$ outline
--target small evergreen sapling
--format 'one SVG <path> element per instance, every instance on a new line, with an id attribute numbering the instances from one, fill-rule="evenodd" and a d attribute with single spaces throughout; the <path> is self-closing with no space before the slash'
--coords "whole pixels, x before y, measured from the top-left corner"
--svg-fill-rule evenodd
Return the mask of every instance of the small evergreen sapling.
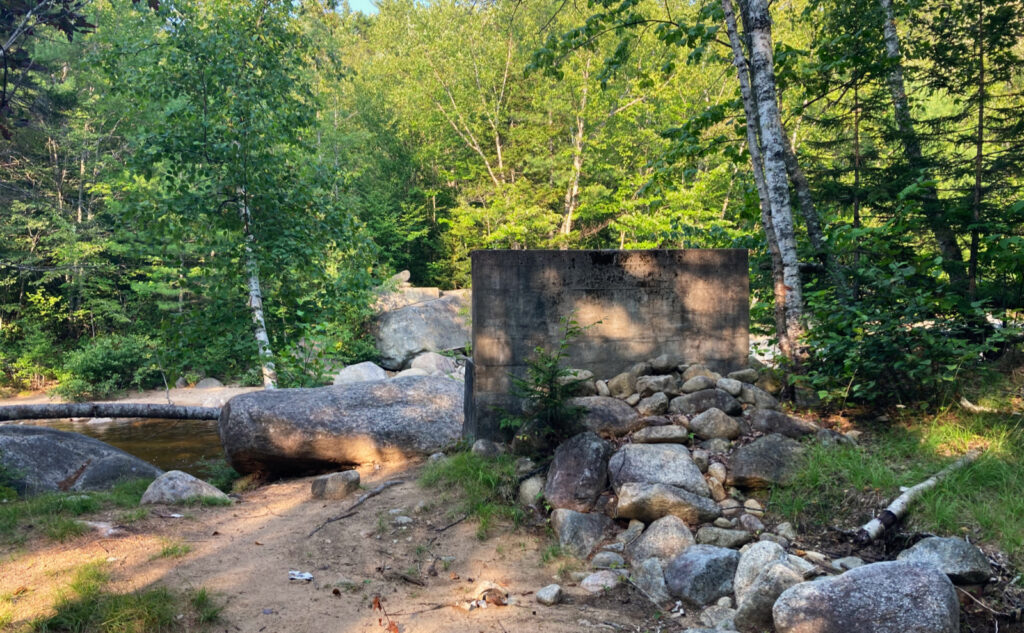
<path id="1" fill-rule="evenodd" d="M 515 430 L 513 447 L 516 452 L 529 453 L 549 453 L 557 444 L 577 431 L 578 422 L 584 411 L 582 407 L 569 404 L 569 399 L 574 396 L 578 385 L 585 380 L 575 377 L 574 370 L 563 366 L 570 344 L 590 326 L 580 326 L 573 315 L 560 318 L 559 338 L 555 346 L 550 350 L 543 346 L 536 347 L 533 354 L 526 362 L 526 377 L 511 376 L 512 394 L 526 401 L 522 415 L 506 414 L 501 421 L 501 428 Z"/>

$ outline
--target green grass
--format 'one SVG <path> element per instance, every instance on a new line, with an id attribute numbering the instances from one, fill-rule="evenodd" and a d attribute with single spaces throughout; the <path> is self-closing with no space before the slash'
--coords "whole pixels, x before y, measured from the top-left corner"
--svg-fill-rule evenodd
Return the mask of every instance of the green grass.
<path id="1" fill-rule="evenodd" d="M 515 472 L 515 457 L 502 455 L 495 459 L 487 459 L 468 452 L 458 452 L 443 460 L 428 464 L 420 480 L 421 485 L 445 491 L 457 491 L 462 499 L 457 511 L 476 519 L 479 523 L 477 537 L 485 539 L 495 520 L 506 520 L 518 525 L 523 517 L 523 511 L 516 505 L 517 479 Z"/>
<path id="2" fill-rule="evenodd" d="M 900 494 L 900 487 L 918 484 L 970 450 L 981 450 L 981 456 L 973 463 L 950 474 L 919 498 L 909 511 L 907 529 L 955 535 L 971 534 L 973 538 L 995 544 L 1014 559 L 1017 565 L 1024 565 L 1024 420 L 1021 415 L 997 414 L 969 414 L 955 409 L 924 420 L 902 419 L 899 426 L 875 429 L 859 447 L 826 448 L 816 445 L 809 446 L 804 463 L 792 485 L 773 490 L 772 510 L 807 527 L 838 525 L 853 530 L 872 517 L 873 510 L 883 507 Z"/>
<path id="3" fill-rule="evenodd" d="M 159 553 L 153 556 L 153 559 L 166 558 L 180 558 L 186 555 L 192 551 L 192 547 L 188 544 L 177 541 L 166 541 Z"/>
<path id="4" fill-rule="evenodd" d="M 216 604 L 211 594 L 204 588 L 200 588 L 191 593 L 189 600 L 192 607 L 196 614 L 196 618 L 199 623 L 203 625 L 217 622 L 224 607 L 221 605 Z"/>
<path id="5" fill-rule="evenodd" d="M 27 630 L 38 633 L 157 633 L 191 630 L 190 624 L 194 622 L 202 628 L 218 620 L 223 607 L 217 605 L 207 590 L 201 588 L 184 597 L 162 587 L 126 594 L 116 594 L 105 590 L 110 578 L 102 561 L 80 566 L 66 589 L 60 594 L 54 607 L 55 613 L 51 616 L 38 619 L 30 624 Z M 177 619 L 177 614 L 184 614 L 187 618 Z"/>
<path id="6" fill-rule="evenodd" d="M 197 506 L 206 507 L 229 506 L 234 502 L 229 498 L 216 497 L 210 496 L 202 496 L 200 497 L 193 497 L 186 500 L 183 505 L 191 507 Z"/>
<path id="7" fill-rule="evenodd" d="M 0 543 L 17 544 L 35 534 L 44 534 L 49 538 L 62 541 L 83 534 L 89 528 L 74 519 L 80 516 L 111 508 L 131 508 L 130 512 L 135 513 L 142 495 L 150 480 L 130 480 L 117 484 L 111 491 L 95 492 L 49 493 L 23 499 L 16 499 L 0 504 Z"/>

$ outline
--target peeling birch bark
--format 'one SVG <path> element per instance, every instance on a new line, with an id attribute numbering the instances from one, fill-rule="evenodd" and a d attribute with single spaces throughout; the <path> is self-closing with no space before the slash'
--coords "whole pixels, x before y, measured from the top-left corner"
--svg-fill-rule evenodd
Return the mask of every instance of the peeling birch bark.
<path id="1" fill-rule="evenodd" d="M 240 211 L 245 239 L 245 259 L 248 278 L 249 298 L 249 304 L 254 325 L 254 333 L 261 365 L 264 389 L 275 389 L 277 385 L 277 376 L 271 348 L 264 317 L 262 295 L 259 278 L 258 264 L 253 247 L 255 237 L 251 230 L 251 213 L 245 201 L 243 192 L 243 201 Z"/>
<path id="2" fill-rule="evenodd" d="M 778 333 L 781 351 L 789 359 L 799 361 L 797 347 L 803 332 L 803 302 L 802 289 L 785 158 L 786 141 L 781 123 L 774 72 L 770 14 L 765 0 L 746 0 L 745 31 L 750 43 L 751 84 L 758 111 L 765 184 L 770 201 L 772 220 L 782 262 L 782 273 L 784 288 L 785 330 Z"/>
<path id="3" fill-rule="evenodd" d="M 942 479 L 954 471 L 967 465 L 976 460 L 980 453 L 973 451 L 968 453 L 936 474 L 924 481 L 906 490 L 875 518 L 860 528 L 854 538 L 854 543 L 859 546 L 865 546 L 883 534 L 885 530 L 898 522 L 907 512 L 911 503 L 926 491 L 934 487 Z"/>

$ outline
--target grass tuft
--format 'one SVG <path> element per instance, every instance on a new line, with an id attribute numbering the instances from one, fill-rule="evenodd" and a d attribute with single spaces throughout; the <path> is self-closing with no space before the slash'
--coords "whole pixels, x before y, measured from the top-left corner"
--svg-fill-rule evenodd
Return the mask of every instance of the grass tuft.
<path id="1" fill-rule="evenodd" d="M 38 619 L 31 623 L 30 630 L 39 633 L 154 633 L 193 630 L 188 622 L 197 622 L 201 629 L 218 620 L 223 607 L 217 605 L 208 591 L 201 588 L 184 597 L 161 587 L 127 594 L 116 594 L 105 590 L 110 577 L 102 562 L 93 562 L 79 568 L 67 588 L 59 597 L 54 607 L 55 613 L 48 617 Z M 189 618 L 177 618 L 177 614 L 189 614 Z"/>
<path id="2" fill-rule="evenodd" d="M 166 541 L 159 553 L 153 556 L 153 559 L 166 558 L 180 558 L 186 555 L 192 551 L 192 547 L 188 544 L 177 541 Z"/>
<path id="3" fill-rule="evenodd" d="M 463 498 L 458 510 L 479 521 L 477 538 L 485 539 L 495 520 L 508 520 L 518 525 L 524 515 L 522 509 L 516 505 L 517 479 L 515 472 L 515 458 L 504 454 L 494 459 L 484 458 L 469 452 L 461 452 L 427 465 L 420 480 L 421 485 L 446 491 L 458 490 Z"/>

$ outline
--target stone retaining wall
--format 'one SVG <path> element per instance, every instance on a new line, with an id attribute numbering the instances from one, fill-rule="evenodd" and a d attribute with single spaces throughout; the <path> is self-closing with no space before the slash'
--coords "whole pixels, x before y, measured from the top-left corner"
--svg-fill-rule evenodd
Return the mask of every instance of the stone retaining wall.
<path id="1" fill-rule="evenodd" d="M 510 374 L 524 375 L 527 360 L 537 346 L 550 347 L 558 341 L 560 318 L 571 315 L 588 330 L 571 345 L 567 365 L 592 370 L 598 378 L 609 378 L 629 368 L 639 360 L 667 354 L 677 363 L 699 363 L 723 371 L 747 365 L 749 326 L 749 291 L 747 251 L 738 249 L 695 250 L 599 251 L 477 251 L 472 254 L 472 320 L 473 377 L 467 381 L 466 437 L 502 439 L 499 423 L 503 410 L 518 411 L 521 403 L 510 395 Z"/>

